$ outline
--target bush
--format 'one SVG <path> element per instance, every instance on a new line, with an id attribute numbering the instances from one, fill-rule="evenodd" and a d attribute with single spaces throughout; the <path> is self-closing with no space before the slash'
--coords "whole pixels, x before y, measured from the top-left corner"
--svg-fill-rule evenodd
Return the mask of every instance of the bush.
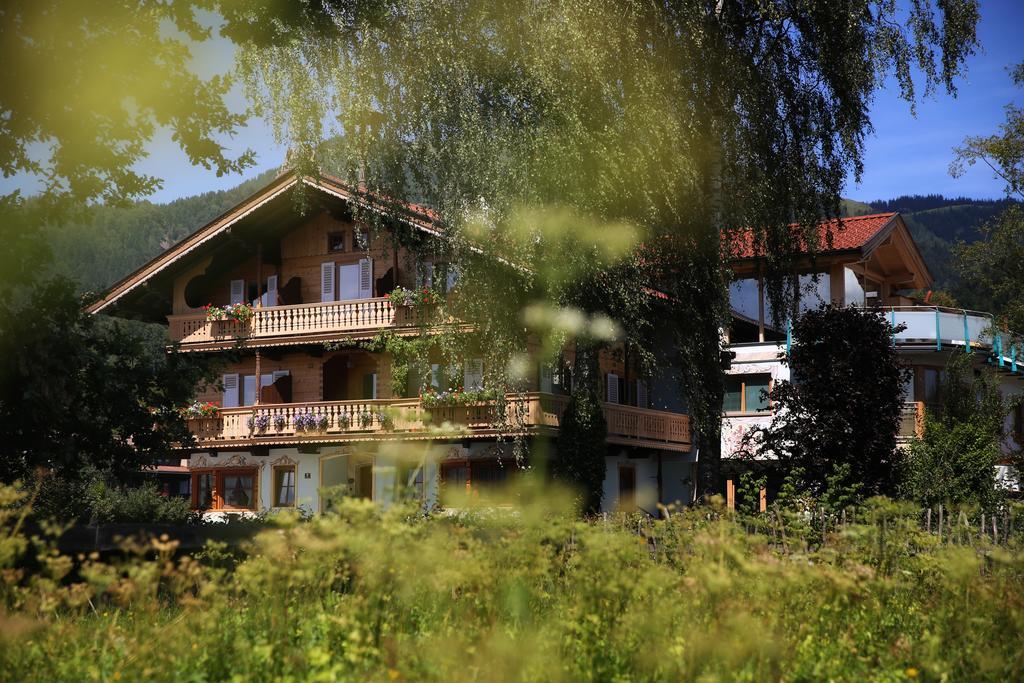
<path id="1" fill-rule="evenodd" d="M 109 475 L 93 470 L 86 470 L 80 478 L 71 479 L 51 474 L 44 475 L 26 487 L 33 494 L 33 515 L 36 519 L 61 523 L 99 524 L 125 522 L 171 524 L 196 524 L 201 516 L 191 510 L 191 502 L 183 498 L 163 496 L 152 482 L 142 482 L 134 485 L 115 482 Z"/>
<path id="2" fill-rule="evenodd" d="M 1003 493 L 996 487 L 995 468 L 1002 458 L 1003 421 L 1010 410 L 989 370 L 975 375 L 971 356 L 959 354 L 952 357 L 946 368 L 945 378 L 940 387 L 941 406 L 937 413 L 926 414 L 923 437 L 912 441 L 902 477 L 901 494 L 929 507 L 939 504 L 974 504 L 990 511 L 1001 501 Z"/>
<path id="3" fill-rule="evenodd" d="M 561 491 L 522 489 L 517 510 L 426 517 L 398 504 L 385 512 L 368 500 L 338 499 L 334 513 L 302 523 L 290 515 L 276 519 L 239 554 L 221 543 L 193 557 L 174 558 L 175 545 L 158 541 L 111 564 L 87 557 L 72 580 L 69 558 L 40 552 L 41 571 L 19 575 L 8 570 L 25 545 L 15 543 L 16 512 L 0 487 L 0 560 L 0 603 L 8 607 L 0 623 L 0 670 L 6 680 L 548 680 L 1018 680 L 1024 624 L 1024 558 L 1017 538 L 997 549 L 978 536 L 978 527 L 958 526 L 966 546 L 921 531 L 917 508 L 874 499 L 819 549 L 808 542 L 798 520 L 780 516 L 769 533 L 747 533 L 733 517 L 712 506 L 675 512 L 665 521 L 631 514 L 580 522 Z"/>
<path id="4" fill-rule="evenodd" d="M 148 483 L 133 487 L 112 485 L 102 480 L 96 480 L 89 485 L 86 491 L 86 498 L 91 524 L 126 522 L 165 524 L 194 524 L 200 517 L 191 507 L 190 501 L 179 497 L 169 497 L 161 495 L 154 484 Z"/>

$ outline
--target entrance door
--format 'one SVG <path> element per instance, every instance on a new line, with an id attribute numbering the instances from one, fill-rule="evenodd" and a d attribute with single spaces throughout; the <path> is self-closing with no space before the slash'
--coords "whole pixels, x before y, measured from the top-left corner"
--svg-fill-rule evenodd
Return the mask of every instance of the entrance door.
<path id="1" fill-rule="evenodd" d="M 366 463 L 360 465 L 358 469 L 358 485 L 357 496 L 367 499 L 372 499 L 373 487 L 373 467 L 372 463 Z"/>
<path id="2" fill-rule="evenodd" d="M 635 468 L 632 466 L 619 465 L 619 510 L 623 512 L 632 512 L 636 510 L 636 481 Z"/>

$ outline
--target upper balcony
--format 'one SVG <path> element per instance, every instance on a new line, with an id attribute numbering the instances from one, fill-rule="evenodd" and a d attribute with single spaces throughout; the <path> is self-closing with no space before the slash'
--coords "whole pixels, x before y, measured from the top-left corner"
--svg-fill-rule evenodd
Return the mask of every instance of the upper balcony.
<path id="1" fill-rule="evenodd" d="M 429 309 L 412 306 L 395 306 L 385 297 L 330 302 L 253 308 L 253 317 L 245 322 L 230 320 L 210 320 L 204 312 L 168 316 L 169 332 L 172 341 L 189 350 L 207 350 L 236 344 L 249 345 L 273 344 L 327 340 L 346 336 L 354 338 L 368 338 L 383 329 L 404 329 L 411 332 L 430 317 Z"/>
<path id="2" fill-rule="evenodd" d="M 507 418 L 503 419 L 495 402 L 425 409 L 418 398 L 277 404 L 220 409 L 216 417 L 189 420 L 189 427 L 201 449 L 306 444 L 314 444 L 413 439 L 483 438 L 499 436 L 555 434 L 569 399 L 564 396 L 536 392 L 508 395 L 504 404 Z M 683 414 L 603 402 L 602 406 L 607 425 L 607 441 L 612 444 L 653 448 L 687 453 L 692 449 L 689 417 Z"/>
<path id="3" fill-rule="evenodd" d="M 898 347 L 908 350 L 932 350 L 936 351 L 965 350 L 988 352 L 999 367 L 1013 372 L 1024 371 L 1024 346 L 1013 341 L 1013 335 L 999 329 L 994 317 L 988 313 L 962 309 L 921 305 L 879 306 L 870 308 L 887 319 L 894 328 L 904 327 L 894 335 L 894 342 Z M 791 333 L 788 329 L 780 332 L 778 341 L 735 343 L 731 347 L 744 352 L 737 360 L 746 360 L 746 356 L 760 352 L 762 356 L 776 354 L 772 350 L 787 345 L 791 339 Z"/>

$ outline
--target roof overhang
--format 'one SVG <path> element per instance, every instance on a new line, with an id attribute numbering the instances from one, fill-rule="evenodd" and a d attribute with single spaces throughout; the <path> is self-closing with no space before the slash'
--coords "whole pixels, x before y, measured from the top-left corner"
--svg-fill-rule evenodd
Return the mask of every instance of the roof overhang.
<path id="1" fill-rule="evenodd" d="M 271 206 L 289 200 L 288 193 L 297 189 L 300 184 L 346 204 L 375 212 L 437 237 L 443 235 L 434 215 L 421 208 L 379 199 L 362 190 L 355 189 L 335 177 L 324 175 L 315 178 L 299 175 L 290 170 L 234 207 L 186 237 L 112 286 L 104 296 L 88 305 L 85 310 L 91 313 L 105 312 L 135 293 L 151 284 L 154 280 L 181 263 L 202 253 L 216 240 L 230 234 L 237 227 Z"/>

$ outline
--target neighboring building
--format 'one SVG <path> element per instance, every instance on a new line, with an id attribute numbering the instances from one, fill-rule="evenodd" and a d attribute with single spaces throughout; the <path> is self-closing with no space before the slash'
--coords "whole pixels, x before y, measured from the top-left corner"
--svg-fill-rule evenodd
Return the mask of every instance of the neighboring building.
<path id="1" fill-rule="evenodd" d="M 381 213 L 395 230 L 420 232 L 428 243 L 439 238 L 432 213 L 414 206 L 382 206 L 370 196 L 330 177 L 302 178 L 289 172 L 124 278 L 88 310 L 167 324 L 170 339 L 186 352 L 221 354 L 231 362 L 218 387 L 204 387 L 198 399 L 218 406 L 211 415 L 189 420 L 198 443 L 181 466 L 171 462 L 161 467 L 167 478 L 188 476 L 194 506 L 217 514 L 293 507 L 316 513 L 326 507 L 323 489 L 341 489 L 352 495 L 388 502 L 401 487 L 432 506 L 447 486 L 477 492 L 509 476 L 515 468 L 509 441 L 513 435 L 553 445 L 566 402 L 567 374 L 538 366 L 527 392 L 507 397 L 518 416 L 514 428 L 494 418 L 494 404 L 437 407 L 426 412 L 419 397 L 424 386 L 446 390 L 445 374 L 435 363 L 400 393 L 392 390 L 390 354 L 370 352 L 358 345 L 389 329 L 399 335 L 421 334 L 422 309 L 394 304 L 384 296 L 399 286 L 418 289 L 425 284 L 443 292 L 457 285 L 457 269 L 406 250 L 388 233 L 372 239 L 351 217 L 354 203 Z M 658 502 L 692 501 L 695 459 L 688 419 L 670 382 L 641 382 L 625 353 L 614 349 L 601 357 L 610 450 L 603 493 L 606 510 L 639 508 L 656 515 Z M 394 461 L 387 444 L 412 441 L 433 443 L 440 454 L 412 463 Z M 253 317 L 246 321 L 211 320 L 203 306 L 252 305 Z M 466 389 L 482 388 L 485 369 L 480 358 L 466 357 L 459 374 Z M 293 190 L 304 182 L 308 212 L 297 212 Z M 185 484 L 167 479 L 168 493 L 180 492 Z"/>
<path id="2" fill-rule="evenodd" d="M 908 290 L 928 290 L 934 281 L 903 220 L 895 212 L 847 218 L 822 225 L 819 252 L 802 263 L 800 310 L 805 310 L 829 303 L 874 307 L 895 325 L 906 324 L 906 329 L 895 336 L 894 342 L 913 374 L 905 389 L 905 408 L 899 438 L 904 444 L 921 431 L 924 412 L 937 401 L 939 379 L 951 353 L 972 353 L 978 365 L 989 364 L 999 371 L 1001 390 L 1008 396 L 1024 392 L 1024 349 L 1009 346 L 995 330 L 994 318 L 988 313 L 936 307 L 900 293 Z M 789 322 L 773 320 L 767 305 L 761 272 L 762 260 L 753 248 L 745 247 L 733 263 L 734 279 L 729 291 L 734 323 L 728 333 L 728 348 L 736 354 L 728 375 L 721 440 L 727 502 L 734 504 L 736 479 L 746 465 L 732 457 L 747 430 L 768 424 L 772 415 L 771 406 L 761 396 L 761 390 L 769 390 L 775 381 L 789 380 L 789 368 L 778 361 L 787 344 Z M 1019 406 L 1007 420 L 1007 454 L 1022 445 L 1022 415 Z M 1006 487 L 1017 488 L 1016 475 L 1006 462 L 999 467 L 998 478 Z M 770 472 L 768 490 L 762 493 L 762 502 L 771 499 L 783 473 Z M 826 247 L 825 233 L 832 233 L 832 244 Z"/>

